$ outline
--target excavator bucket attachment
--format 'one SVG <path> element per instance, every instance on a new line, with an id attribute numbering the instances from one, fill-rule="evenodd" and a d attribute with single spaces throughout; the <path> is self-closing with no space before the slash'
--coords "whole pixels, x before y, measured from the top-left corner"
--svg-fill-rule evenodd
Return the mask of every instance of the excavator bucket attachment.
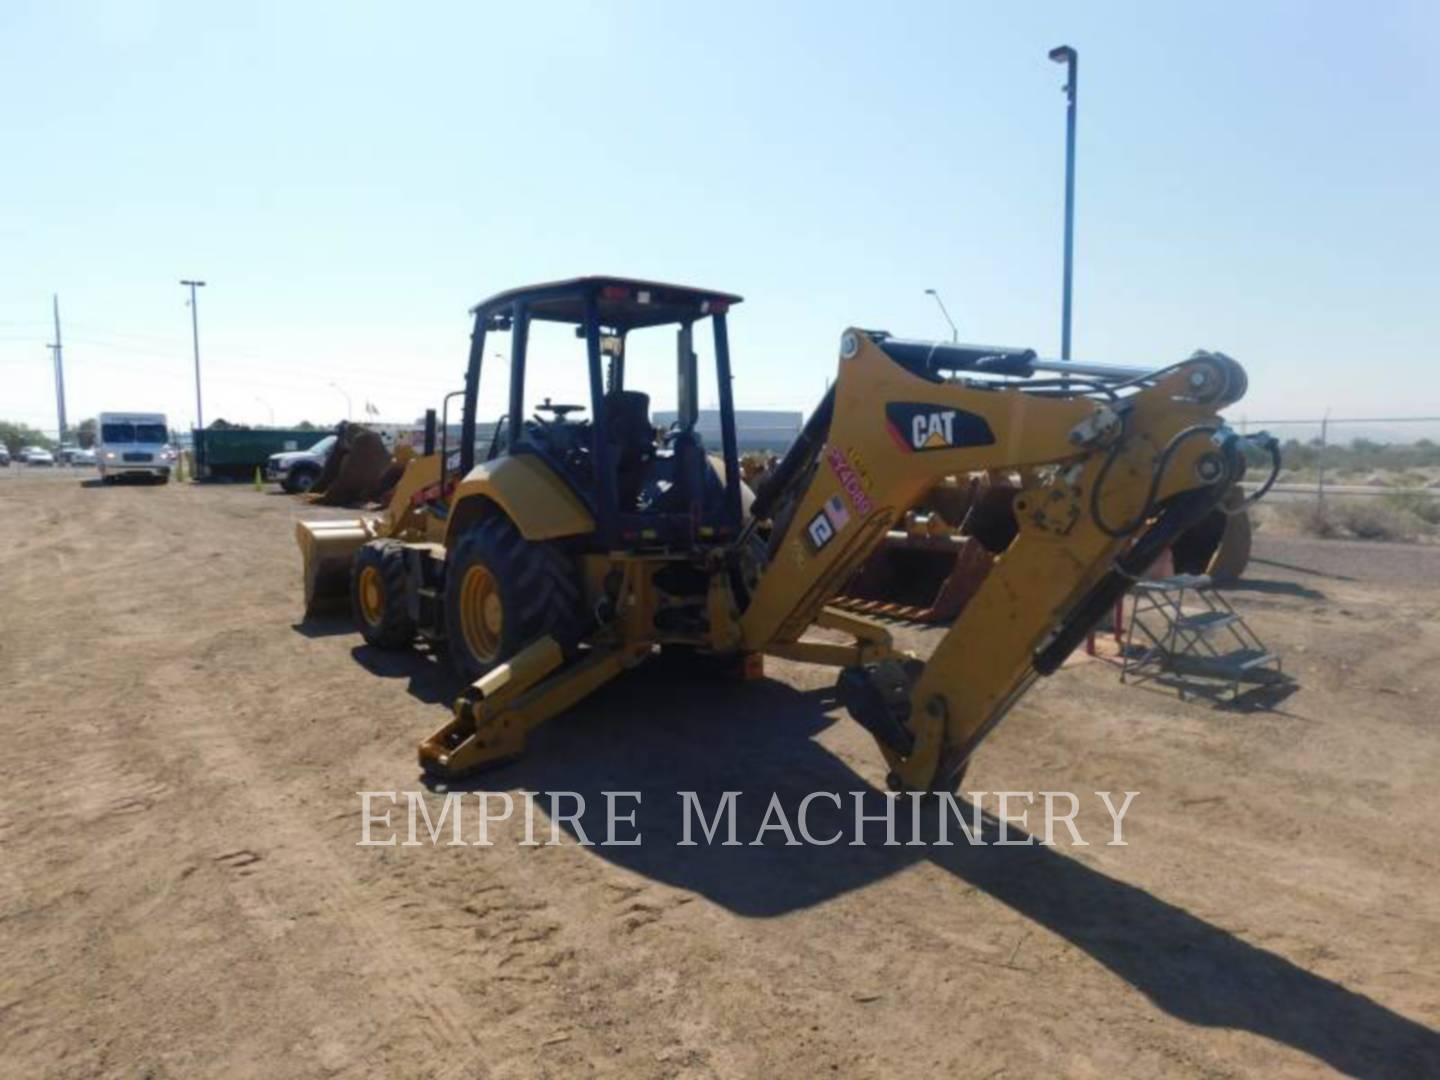
<path id="1" fill-rule="evenodd" d="M 359 424 L 348 423 L 343 426 L 336 443 L 319 478 L 310 492 L 310 501 L 317 505 L 344 506 L 359 505 L 382 500 L 386 492 L 393 487 L 403 469 L 403 462 L 394 461 L 380 436 Z"/>
<path id="2" fill-rule="evenodd" d="M 304 611 L 305 617 L 337 613 L 347 609 L 349 601 L 351 565 L 356 551 L 375 536 L 375 527 L 369 519 L 345 519 L 347 520 L 298 522 L 295 535 L 303 557 Z"/>
<path id="3" fill-rule="evenodd" d="M 927 623 L 952 622 L 983 581 L 994 558 L 976 538 L 963 536 L 946 526 L 943 531 L 932 533 L 911 529 L 890 531 L 881 550 L 864 565 L 843 594 L 835 605 L 854 612 Z"/>
<path id="4" fill-rule="evenodd" d="M 949 478 L 932 488 L 921 501 L 924 508 L 907 512 L 900 528 L 889 530 L 883 544 L 850 581 L 833 605 L 853 612 L 934 624 L 953 622 L 983 582 L 995 559 L 992 551 L 1004 549 L 1013 535 L 1014 521 L 1010 505 L 1016 489 L 1006 481 L 981 475 L 973 478 Z"/>
<path id="5" fill-rule="evenodd" d="M 993 563 L 993 551 L 1003 551 L 1013 535 L 1014 519 L 1010 505 L 1018 489 L 1006 479 L 981 475 L 969 480 L 950 478 L 928 490 L 917 508 L 906 514 L 901 527 L 888 532 L 884 544 L 862 567 L 833 604 L 849 611 L 926 623 L 951 623 L 978 589 Z M 1207 574 L 1218 584 L 1232 583 L 1241 577 L 1250 558 L 1252 525 L 1244 508 L 1245 493 L 1235 485 L 1212 512 L 1177 538 L 1172 548 L 1176 573 Z"/>

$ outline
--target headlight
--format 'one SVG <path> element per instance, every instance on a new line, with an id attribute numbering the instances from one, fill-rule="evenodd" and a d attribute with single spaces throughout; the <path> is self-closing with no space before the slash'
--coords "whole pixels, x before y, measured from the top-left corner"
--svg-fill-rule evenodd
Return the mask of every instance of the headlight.
<path id="1" fill-rule="evenodd" d="M 112 451 L 106 451 L 104 455 L 107 460 L 112 460 L 116 458 L 116 453 Z"/>

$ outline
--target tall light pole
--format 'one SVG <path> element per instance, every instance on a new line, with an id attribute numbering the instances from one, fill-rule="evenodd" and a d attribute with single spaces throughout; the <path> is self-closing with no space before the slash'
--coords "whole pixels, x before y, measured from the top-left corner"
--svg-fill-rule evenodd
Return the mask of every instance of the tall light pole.
<path id="1" fill-rule="evenodd" d="M 274 411 L 272 406 L 264 399 L 257 395 L 254 399 L 268 410 L 270 422 L 270 426 L 274 428 Z"/>
<path id="2" fill-rule="evenodd" d="M 198 280 L 183 280 L 179 283 L 190 289 L 190 305 L 192 313 L 192 333 L 194 356 L 196 404 L 196 429 L 204 430 L 201 391 L 200 360 L 198 344 L 198 314 L 196 300 L 196 288 L 205 286 L 206 282 Z"/>
<path id="3" fill-rule="evenodd" d="M 1067 98 L 1065 209 L 1061 359 L 1069 360 L 1071 356 L 1072 289 L 1074 201 L 1078 60 L 1077 51 L 1066 44 L 1051 50 L 1048 55 L 1050 60 L 1067 66 L 1067 82 L 1064 88 Z"/>
<path id="4" fill-rule="evenodd" d="M 332 381 L 328 384 L 344 396 L 347 402 L 347 421 L 353 420 L 353 409 L 351 397 L 338 383 Z"/>
<path id="5" fill-rule="evenodd" d="M 950 327 L 952 334 L 952 342 L 958 342 L 958 331 L 945 306 L 942 299 L 937 291 L 932 288 L 926 288 L 925 293 L 933 297 L 940 309 L 945 320 Z"/>

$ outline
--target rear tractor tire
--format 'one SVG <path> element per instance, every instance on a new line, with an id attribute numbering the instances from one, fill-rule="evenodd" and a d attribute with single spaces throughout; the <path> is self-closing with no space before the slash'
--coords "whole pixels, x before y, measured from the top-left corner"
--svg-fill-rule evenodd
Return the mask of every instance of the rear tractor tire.
<path id="1" fill-rule="evenodd" d="M 357 551 L 353 561 L 351 577 L 351 599 L 354 619 L 367 645 L 393 650 L 407 648 L 413 643 L 417 628 L 409 615 L 406 600 L 407 579 L 403 544 L 393 540 L 369 541 Z"/>
<path id="2" fill-rule="evenodd" d="M 552 635 L 566 651 L 574 647 L 582 634 L 585 618 L 582 592 L 575 564 L 557 544 L 527 541 L 509 519 L 496 513 L 466 530 L 451 551 L 446 573 L 445 616 L 448 650 L 457 674 L 468 683 L 476 680 L 543 636 Z"/>

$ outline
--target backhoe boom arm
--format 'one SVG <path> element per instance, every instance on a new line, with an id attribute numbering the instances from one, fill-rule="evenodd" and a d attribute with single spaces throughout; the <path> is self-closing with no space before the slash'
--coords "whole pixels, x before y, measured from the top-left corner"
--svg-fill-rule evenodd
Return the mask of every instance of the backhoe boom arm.
<path id="1" fill-rule="evenodd" d="M 1244 370 L 1222 354 L 1198 353 L 1187 361 L 1149 373 L 1085 365 L 1075 376 L 1024 381 L 1044 369 L 1025 351 L 892 343 L 883 335 L 852 329 L 842 337 L 839 371 L 831 392 L 756 503 L 772 522 L 768 562 L 740 619 L 743 647 L 759 651 L 799 639 L 915 500 L 941 477 L 983 471 L 1020 474 L 1022 485 L 1013 505 L 1017 531 L 924 666 L 895 657 L 846 669 L 841 676 L 842 699 L 879 742 L 897 786 L 919 791 L 949 784 L 975 747 L 1037 675 L 1050 673 L 1178 533 L 1210 511 L 1245 468 L 1239 439 L 1215 414 L 1245 392 Z"/>

